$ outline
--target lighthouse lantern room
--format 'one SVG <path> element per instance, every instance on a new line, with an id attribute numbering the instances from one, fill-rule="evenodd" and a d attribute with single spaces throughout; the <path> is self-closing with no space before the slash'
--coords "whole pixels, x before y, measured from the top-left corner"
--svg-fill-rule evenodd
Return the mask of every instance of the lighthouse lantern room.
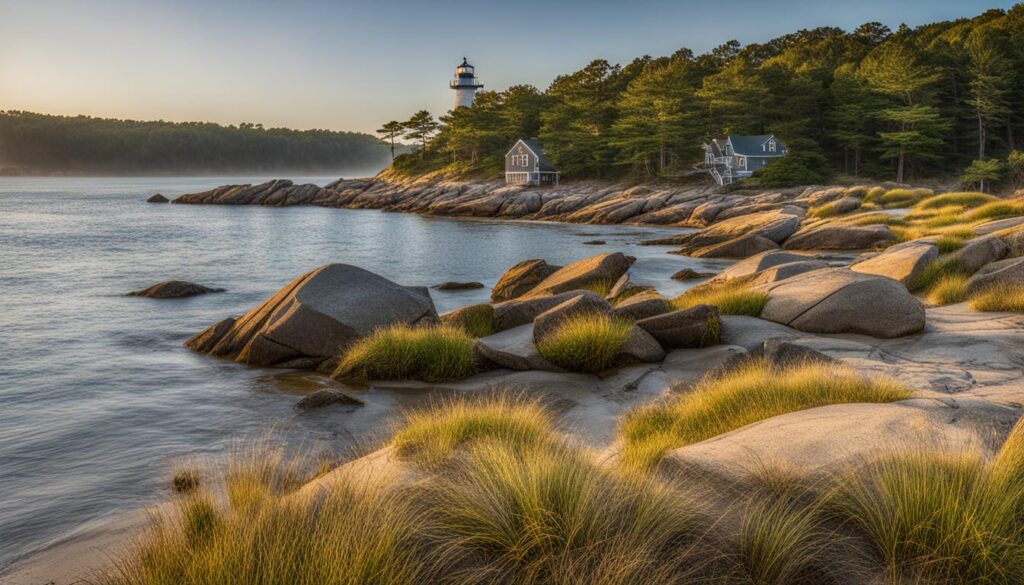
<path id="1" fill-rule="evenodd" d="M 455 69 L 455 77 L 450 83 L 450 88 L 456 91 L 455 108 L 466 106 L 467 107 L 472 106 L 473 104 L 476 91 L 484 87 L 480 81 L 475 75 L 474 67 L 468 63 L 464 56 L 463 62 Z"/>

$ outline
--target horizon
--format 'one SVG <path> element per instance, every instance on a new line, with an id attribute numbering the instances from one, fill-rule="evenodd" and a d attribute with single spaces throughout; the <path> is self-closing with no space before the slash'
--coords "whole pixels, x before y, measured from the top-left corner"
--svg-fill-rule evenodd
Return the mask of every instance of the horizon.
<path id="1" fill-rule="evenodd" d="M 546 9 L 555 25 L 537 30 L 514 30 L 502 16 L 503 6 L 453 2 L 427 7 L 409 1 L 387 6 L 306 2 L 298 9 L 261 3 L 242 11 L 233 1 L 204 6 L 196 2 L 148 2 L 143 5 L 106 0 L 89 6 L 60 2 L 0 2 L 0 11 L 13 16 L 0 20 L 0 35 L 6 45 L 0 53 L 0 110 L 20 110 L 55 115 L 80 115 L 116 119 L 212 122 L 224 125 L 251 123 L 302 130 L 317 129 L 371 133 L 388 119 L 402 120 L 421 108 L 439 116 L 451 108 L 455 96 L 446 84 L 464 55 L 475 67 L 487 90 L 501 90 L 516 84 L 530 84 L 543 91 L 558 75 L 578 70 L 596 58 L 623 64 L 643 55 L 662 56 L 686 47 L 699 55 L 733 38 L 747 46 L 802 29 L 829 25 L 850 30 L 866 22 L 878 21 L 893 29 L 904 23 L 911 27 L 980 14 L 990 9 L 1009 9 L 1015 1 L 906 2 L 898 5 L 870 0 L 851 6 L 821 6 L 804 0 L 789 3 L 786 17 L 765 18 L 751 1 L 743 0 L 727 16 L 701 3 L 642 2 L 623 12 L 610 2 L 586 4 L 568 2 Z M 527 9 L 538 4 L 532 1 L 516 4 Z M 362 24 L 352 31 L 350 21 Z"/>

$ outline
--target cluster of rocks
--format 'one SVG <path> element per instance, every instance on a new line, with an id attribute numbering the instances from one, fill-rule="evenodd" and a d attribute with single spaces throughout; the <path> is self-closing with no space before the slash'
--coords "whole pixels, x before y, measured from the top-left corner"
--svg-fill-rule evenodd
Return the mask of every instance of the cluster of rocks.
<path id="1" fill-rule="evenodd" d="M 525 260 L 506 271 L 492 292 L 492 334 L 477 341 L 476 350 L 487 362 L 507 369 L 558 371 L 563 370 L 542 357 L 536 346 L 570 317 L 582 314 L 606 315 L 628 319 L 633 322 L 628 338 L 614 361 L 618 364 L 637 362 L 657 362 L 664 358 L 666 350 L 690 347 L 702 347 L 717 342 L 720 331 L 720 319 L 716 308 L 703 305 L 686 310 L 671 310 L 668 302 L 652 289 L 631 283 L 627 272 L 633 260 L 619 252 L 594 256 L 563 267 L 555 267 L 540 259 Z M 479 306 L 469 306 L 441 316 L 442 321 L 458 321 L 465 312 L 481 310 Z M 588 289 L 595 284 L 614 282 L 607 296 L 602 296 Z"/>

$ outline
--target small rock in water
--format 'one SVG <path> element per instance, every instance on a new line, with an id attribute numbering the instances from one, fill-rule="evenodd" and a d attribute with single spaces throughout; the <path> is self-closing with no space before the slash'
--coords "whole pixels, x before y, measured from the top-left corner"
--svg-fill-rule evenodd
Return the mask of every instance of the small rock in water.
<path id="1" fill-rule="evenodd" d="M 332 388 L 324 388 L 315 391 L 301 399 L 295 406 L 302 410 L 307 410 L 326 406 L 338 403 L 352 405 L 363 405 L 362 401 L 340 390 Z"/>
<path id="2" fill-rule="evenodd" d="M 698 272 L 689 268 L 684 268 L 671 276 L 671 279 L 676 280 L 688 280 L 709 277 L 715 275 L 712 273 Z"/>
<path id="3" fill-rule="evenodd" d="M 602 245 L 606 244 L 606 240 L 589 240 L 582 243 L 585 245 Z"/>
<path id="4" fill-rule="evenodd" d="M 479 282 L 458 282 L 450 281 L 434 286 L 435 290 L 463 290 L 484 288 L 483 284 Z"/>
<path id="5" fill-rule="evenodd" d="M 169 199 L 161 194 L 158 193 L 148 198 L 146 201 L 150 203 L 169 203 Z"/>
<path id="6" fill-rule="evenodd" d="M 198 295 L 212 293 L 224 292 L 225 289 L 219 288 L 211 288 L 185 281 L 172 280 L 161 282 L 141 290 L 131 292 L 126 296 L 137 296 L 153 298 L 178 298 Z"/>

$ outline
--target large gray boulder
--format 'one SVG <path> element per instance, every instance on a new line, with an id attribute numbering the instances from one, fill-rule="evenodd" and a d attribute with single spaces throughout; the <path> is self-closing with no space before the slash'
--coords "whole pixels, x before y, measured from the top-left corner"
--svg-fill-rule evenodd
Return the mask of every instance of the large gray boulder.
<path id="1" fill-rule="evenodd" d="M 533 298 L 561 293 L 580 289 L 589 285 L 608 282 L 609 288 L 627 272 L 633 261 L 620 252 L 601 254 L 572 263 L 556 271 L 542 281 L 525 295 L 526 298 Z"/>
<path id="2" fill-rule="evenodd" d="M 495 332 L 502 331 L 530 323 L 542 313 L 568 300 L 581 296 L 586 296 L 601 301 L 605 300 L 599 295 L 589 291 L 570 291 L 562 294 L 524 299 L 517 299 L 500 303 L 494 305 L 493 327 Z"/>
<path id="3" fill-rule="evenodd" d="M 820 333 L 859 333 L 882 338 L 898 337 L 921 331 L 925 325 L 925 311 L 923 305 L 907 291 L 906 287 L 892 279 L 855 272 L 847 268 L 827 268 L 802 274 L 757 288 L 768 292 L 769 297 L 761 314 L 761 318 L 784 324 L 801 331 Z"/>
<path id="4" fill-rule="evenodd" d="M 229 357 L 251 365 L 270 366 L 301 362 L 321 361 L 337 356 L 352 344 L 378 328 L 398 323 L 413 325 L 438 322 L 438 317 L 428 291 L 421 287 L 405 287 L 358 267 L 342 264 L 329 264 L 318 268 L 296 279 L 267 300 L 236 320 L 221 321 L 186 342 L 188 348 L 213 355 Z"/>
<path id="5" fill-rule="evenodd" d="M 522 296 L 538 285 L 543 280 L 558 270 L 560 267 L 548 264 L 544 259 L 530 259 L 518 263 L 506 270 L 492 290 L 490 299 L 494 302 L 508 301 Z"/>
<path id="6" fill-rule="evenodd" d="M 639 320 L 635 325 L 653 336 L 662 347 L 667 349 L 680 348 L 699 348 L 718 343 L 721 335 L 721 320 L 717 307 L 706 305 L 698 305 L 688 309 L 674 311 Z"/>
<path id="7" fill-rule="evenodd" d="M 789 250 L 859 250 L 872 248 L 880 244 L 896 241 L 896 237 L 887 225 L 872 225 L 860 226 L 829 223 L 802 229 L 794 234 L 783 243 L 783 248 Z"/>
<path id="8" fill-rule="evenodd" d="M 1009 248 L 1003 240 L 994 235 L 989 235 L 975 238 L 966 242 L 963 246 L 951 255 L 968 271 L 973 272 L 979 270 L 985 265 L 999 260 L 1008 252 Z"/>
<path id="9" fill-rule="evenodd" d="M 612 305 L 606 300 L 595 295 L 578 295 L 555 306 L 537 316 L 533 321 L 533 334 L 535 343 L 539 343 L 547 336 L 568 320 L 580 315 L 593 314 L 601 314 L 606 315 L 612 313 Z"/>
<path id="10" fill-rule="evenodd" d="M 616 356 L 615 362 L 619 364 L 626 364 L 636 362 L 652 363 L 662 361 L 665 357 L 665 351 L 654 337 L 638 326 L 633 326 L 628 339 Z"/>
<path id="11" fill-rule="evenodd" d="M 745 258 L 766 251 L 777 250 L 781 247 L 774 241 L 758 235 L 743 236 L 717 244 L 697 249 L 690 252 L 690 256 L 698 258 Z"/>
<path id="12" fill-rule="evenodd" d="M 668 302 L 656 291 L 650 290 L 634 295 L 623 300 L 616 305 L 613 312 L 615 316 L 634 320 L 638 320 L 657 315 L 662 314 L 669 310 Z"/>
<path id="13" fill-rule="evenodd" d="M 883 252 L 866 260 L 854 264 L 850 267 L 852 271 L 883 276 L 899 281 L 906 286 L 916 278 L 925 267 L 939 256 L 938 246 L 933 242 L 926 240 L 917 240 L 908 242 L 890 247 Z"/>
<path id="14" fill-rule="evenodd" d="M 777 265 L 757 273 L 750 282 L 752 284 L 769 284 L 799 275 L 804 273 L 822 269 L 829 268 L 829 264 L 823 260 L 811 259 L 793 262 Z"/>
<path id="15" fill-rule="evenodd" d="M 968 279 L 966 286 L 970 295 L 990 286 L 997 285 L 1007 285 L 1024 287 L 1024 257 L 1017 257 L 994 262 L 983 267 Z"/>

